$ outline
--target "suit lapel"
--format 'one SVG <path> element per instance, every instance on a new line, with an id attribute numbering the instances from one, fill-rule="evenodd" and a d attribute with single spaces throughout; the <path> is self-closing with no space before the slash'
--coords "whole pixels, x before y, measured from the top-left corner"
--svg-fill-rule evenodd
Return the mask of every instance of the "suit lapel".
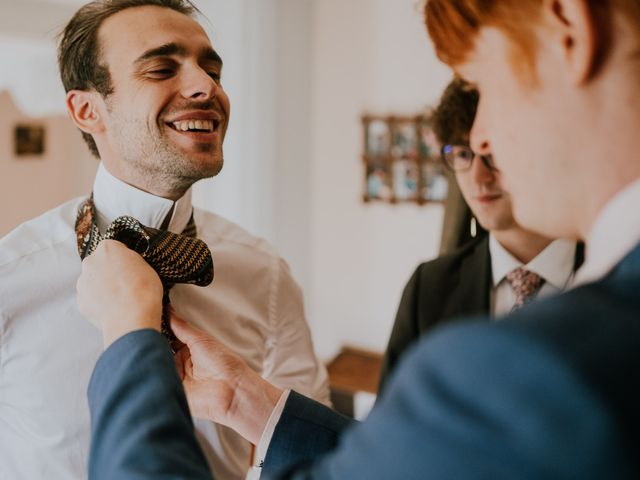
<path id="1" fill-rule="evenodd" d="M 489 304 L 491 284 L 491 267 L 488 236 L 479 242 L 473 252 L 462 261 L 457 282 L 443 310 L 443 318 L 450 318 L 464 315 L 489 314 Z"/>

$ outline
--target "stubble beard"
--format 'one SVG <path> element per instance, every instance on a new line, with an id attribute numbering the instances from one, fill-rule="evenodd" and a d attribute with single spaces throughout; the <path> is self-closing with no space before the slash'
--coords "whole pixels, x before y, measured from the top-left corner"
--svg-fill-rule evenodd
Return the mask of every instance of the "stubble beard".
<path id="1" fill-rule="evenodd" d="M 119 119 L 114 126 L 114 138 L 118 144 L 118 149 L 131 178 L 130 183 L 152 192 L 160 191 L 184 193 L 196 182 L 202 179 L 214 177 L 221 171 L 223 164 L 223 154 L 221 145 L 200 145 L 199 153 L 210 154 L 211 158 L 206 161 L 200 161 L 192 158 L 169 141 L 166 133 L 156 130 L 150 130 L 144 122 L 132 119 Z"/>

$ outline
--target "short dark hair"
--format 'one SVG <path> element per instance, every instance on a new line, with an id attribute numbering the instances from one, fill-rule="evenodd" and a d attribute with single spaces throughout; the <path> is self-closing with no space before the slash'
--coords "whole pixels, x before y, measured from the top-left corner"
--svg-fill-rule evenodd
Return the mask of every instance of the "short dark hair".
<path id="1" fill-rule="evenodd" d="M 479 97 L 478 91 L 461 79 L 454 79 L 447 87 L 444 92 L 439 103 L 432 116 L 433 130 L 438 140 L 441 145 L 452 144 L 459 144 L 468 142 L 469 133 L 472 128 L 477 109 Z"/>
<path id="2" fill-rule="evenodd" d="M 72 18 L 61 33 L 58 48 L 58 64 L 62 82 L 66 92 L 73 90 L 95 90 L 105 98 L 114 92 L 108 66 L 102 62 L 98 34 L 100 27 L 107 18 L 121 11 L 131 8 L 146 6 L 157 6 L 171 9 L 188 16 L 192 16 L 199 11 L 190 0 L 95 0 L 80 8 Z M 93 155 L 99 158 L 99 153 L 94 140 L 90 134 L 82 132 L 83 137 Z"/>

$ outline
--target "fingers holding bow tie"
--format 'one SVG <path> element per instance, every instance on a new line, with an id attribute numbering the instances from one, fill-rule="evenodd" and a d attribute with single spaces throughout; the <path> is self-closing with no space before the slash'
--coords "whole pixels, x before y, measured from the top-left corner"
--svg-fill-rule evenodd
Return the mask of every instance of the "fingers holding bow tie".
<path id="1" fill-rule="evenodd" d="M 140 255 L 134 252 L 118 241 L 103 240 L 94 253 L 87 257 L 82 264 L 82 272 L 76 285 L 79 310 L 88 320 L 102 331 L 105 349 L 118 338 L 132 331 L 145 328 L 151 328 L 159 331 L 161 322 L 163 288 L 159 277 Z"/>

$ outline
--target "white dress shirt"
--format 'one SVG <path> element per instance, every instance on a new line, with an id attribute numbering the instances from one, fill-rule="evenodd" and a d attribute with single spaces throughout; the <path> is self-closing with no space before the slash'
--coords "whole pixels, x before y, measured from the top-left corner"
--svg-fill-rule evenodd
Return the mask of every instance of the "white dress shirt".
<path id="1" fill-rule="evenodd" d="M 86 390 L 94 364 L 103 348 L 100 332 L 78 313 L 75 288 L 81 264 L 77 249 L 74 226 L 78 209 L 83 199 L 75 199 L 24 224 L 0 240 L 0 480 L 58 480 L 87 478 L 90 429 Z M 236 225 L 216 215 L 195 209 L 194 215 L 199 237 L 207 243 L 213 254 L 216 276 L 209 287 L 178 285 L 171 290 L 171 301 L 178 314 L 219 338 L 273 384 L 302 392 L 328 404 L 328 385 L 326 371 L 314 354 L 308 326 L 305 321 L 301 293 L 286 264 L 266 242 L 252 236 Z M 169 230 L 178 233 L 184 229 L 192 212 L 190 192 L 175 203 L 138 190 L 116 179 L 101 165 L 94 184 L 94 198 L 101 230 L 119 215 L 132 215 L 147 226 L 158 228 L 171 211 Z M 242 479 L 249 470 L 251 445 L 230 430 L 207 421 L 196 420 L 197 434 L 217 479 Z"/>
<path id="2" fill-rule="evenodd" d="M 492 270 L 491 315 L 496 319 L 512 311 L 516 301 L 516 295 L 506 277 L 510 272 L 517 268 L 522 267 L 542 277 L 545 282 L 535 298 L 543 298 L 560 292 L 566 289 L 573 277 L 576 251 L 576 242 L 569 240 L 556 240 L 552 242 L 532 260 L 525 265 L 512 256 L 497 240 L 494 235 L 490 234 L 489 243 Z"/>
<path id="3" fill-rule="evenodd" d="M 640 177 L 613 197 L 607 204 L 594 223 L 592 227 L 586 243 L 587 247 L 584 264 L 579 271 L 572 286 L 577 286 L 595 281 L 605 276 L 640 242 L 640 216 L 638 212 L 640 205 Z"/>

